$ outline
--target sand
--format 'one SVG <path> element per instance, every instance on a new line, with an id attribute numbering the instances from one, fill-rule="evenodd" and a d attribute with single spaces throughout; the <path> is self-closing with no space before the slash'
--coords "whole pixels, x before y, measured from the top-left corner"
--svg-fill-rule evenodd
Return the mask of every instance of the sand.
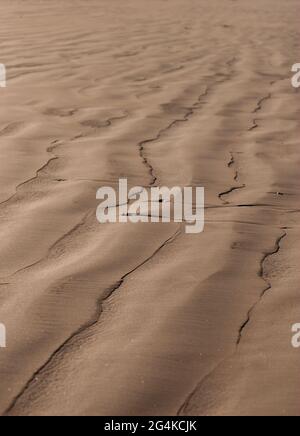
<path id="1" fill-rule="evenodd" d="M 299 415 L 299 351 L 291 346 L 292 325 L 300 322 L 299 278 L 300 214 L 299 95 L 291 85 L 291 66 L 299 61 L 299 0 L 151 0 L 43 0 L 2 0 L 0 19 L 0 62 L 7 66 L 7 88 L 0 88 L 0 238 L 0 321 L 7 327 L 7 348 L 0 349 L 0 414 L 9 416 L 82 415 Z M 96 190 L 103 186 L 116 187 L 123 176 L 132 185 L 183 186 L 204 186 L 206 194 L 205 232 L 187 236 L 181 224 L 99 224 L 96 219 Z"/>

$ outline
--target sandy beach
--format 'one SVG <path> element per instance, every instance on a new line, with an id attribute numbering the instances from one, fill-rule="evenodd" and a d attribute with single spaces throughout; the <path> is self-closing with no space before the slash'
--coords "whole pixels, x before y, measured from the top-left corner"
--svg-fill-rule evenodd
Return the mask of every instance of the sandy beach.
<path id="1" fill-rule="evenodd" d="M 0 62 L 6 66 L 7 85 L 0 89 L 0 322 L 7 330 L 7 346 L 0 349 L 0 415 L 5 416 L 246 416 L 299 416 L 299 378 L 300 350 L 292 346 L 292 326 L 300 322 L 299 268 L 300 236 L 300 111 L 298 90 L 291 85 L 292 65 L 300 61 L 299 0 L 79 0 L 2 0 L 0 19 Z M 185 234 L 183 223 L 98 223 L 96 191 L 105 185 L 116 189 L 121 178 L 127 179 L 130 186 L 205 187 L 205 230 L 199 234 Z"/>

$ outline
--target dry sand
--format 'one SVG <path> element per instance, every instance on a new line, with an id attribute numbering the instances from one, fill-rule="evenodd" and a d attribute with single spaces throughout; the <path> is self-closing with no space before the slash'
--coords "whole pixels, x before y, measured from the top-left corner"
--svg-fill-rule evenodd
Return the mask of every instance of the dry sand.
<path id="1" fill-rule="evenodd" d="M 292 64 L 299 61 L 299 0 L 127 0 L 1 0 L 0 29 L 0 62 L 7 65 L 8 87 L 0 90 L 0 179 L 1 183 L 0 206 L 0 321 L 7 326 L 8 347 L 0 350 L 0 412 L 5 415 L 299 415 L 299 374 L 300 352 L 291 347 L 291 325 L 300 321 L 299 281 L 300 215 L 299 97 L 290 82 Z M 155 176 L 157 185 L 204 186 L 206 191 L 206 226 L 203 234 L 187 235 L 179 224 L 99 224 L 96 220 L 96 190 L 102 186 L 116 186 L 120 177 L 127 177 L 130 184 L 148 186 Z"/>

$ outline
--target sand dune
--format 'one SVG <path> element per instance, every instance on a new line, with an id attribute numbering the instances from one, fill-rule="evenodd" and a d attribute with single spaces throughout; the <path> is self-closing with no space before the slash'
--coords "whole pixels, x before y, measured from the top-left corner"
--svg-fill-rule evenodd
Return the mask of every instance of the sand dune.
<path id="1" fill-rule="evenodd" d="M 7 88 L 0 88 L 0 240 L 0 320 L 7 328 L 8 347 L 0 350 L 0 414 L 10 415 L 299 415 L 299 351 L 291 347 L 291 326 L 300 321 L 298 252 L 300 248 L 299 98 L 291 83 L 291 66 L 299 60 L 299 5 L 297 0 L 168 0 L 63 0 L 2 0 L 0 22 L 0 62 L 7 66 Z M 186 235 L 181 224 L 99 224 L 96 219 L 96 190 L 102 186 L 116 187 L 121 177 L 127 178 L 131 186 L 204 186 L 206 194 L 206 231 L 197 235 Z"/>

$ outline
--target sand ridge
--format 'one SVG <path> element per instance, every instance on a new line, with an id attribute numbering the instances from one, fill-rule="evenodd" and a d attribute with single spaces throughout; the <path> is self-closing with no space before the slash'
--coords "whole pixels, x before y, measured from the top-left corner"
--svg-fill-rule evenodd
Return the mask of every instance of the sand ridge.
<path id="1" fill-rule="evenodd" d="M 291 66 L 298 61 L 299 47 L 298 4 L 297 0 L 238 0 L 172 0 L 130 0 L 40 1 L 2 0 L 0 23 L 0 62 L 7 66 L 8 86 L 0 90 L 0 182 L 0 321 L 8 327 L 8 347 L 0 351 L 0 414 L 6 415 L 299 415 L 297 380 L 300 354 L 291 347 L 291 325 L 300 321 L 298 296 L 299 270 L 296 260 L 300 246 L 299 213 L 299 114 L 298 91 L 291 86 Z M 204 186 L 206 193 L 206 230 L 200 235 L 185 235 L 183 224 L 99 224 L 96 219 L 96 192 L 102 185 L 115 187 L 124 176 L 131 186 Z"/>

